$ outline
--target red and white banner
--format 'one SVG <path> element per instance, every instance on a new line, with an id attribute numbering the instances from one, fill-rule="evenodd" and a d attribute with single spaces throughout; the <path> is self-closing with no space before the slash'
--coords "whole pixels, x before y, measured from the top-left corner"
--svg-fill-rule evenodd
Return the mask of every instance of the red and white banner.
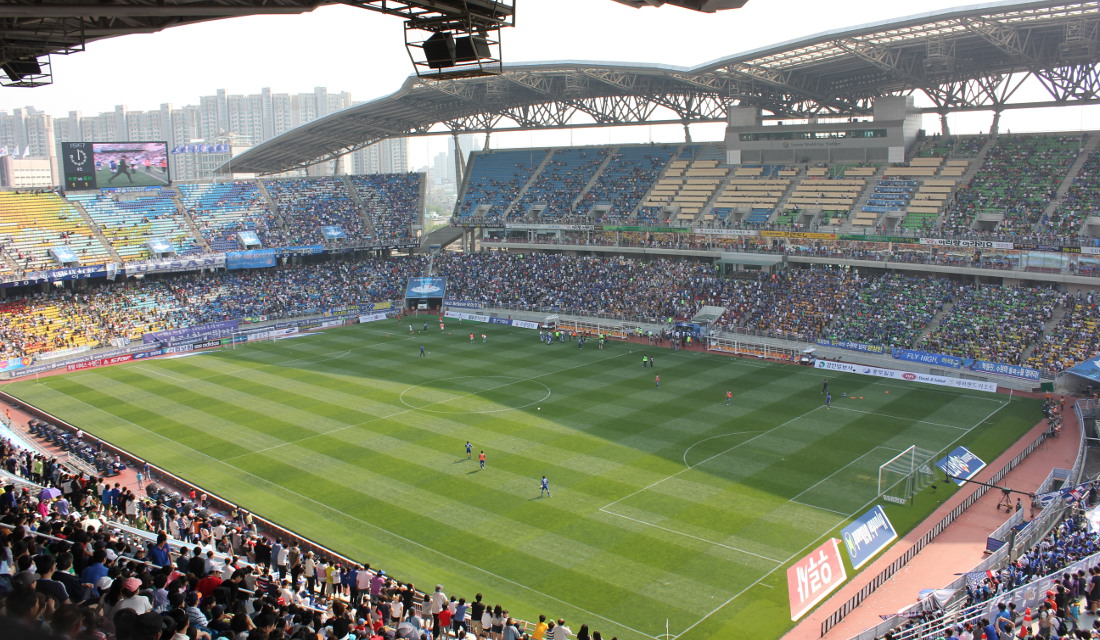
<path id="1" fill-rule="evenodd" d="M 106 358 L 89 360 L 70 364 L 66 366 L 67 371 L 76 371 L 112 365 L 130 361 L 134 358 L 131 354 Z"/>
<path id="2" fill-rule="evenodd" d="M 797 620 L 809 611 L 846 580 L 846 574 L 839 550 L 837 538 L 831 538 L 823 544 L 789 568 L 787 574 L 791 615 L 792 622 Z"/>

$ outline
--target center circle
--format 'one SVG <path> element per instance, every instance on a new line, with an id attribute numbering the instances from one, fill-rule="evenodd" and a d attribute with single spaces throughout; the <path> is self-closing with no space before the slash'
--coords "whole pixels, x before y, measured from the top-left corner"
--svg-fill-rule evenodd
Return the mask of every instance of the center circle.
<path id="1" fill-rule="evenodd" d="M 439 379 L 408 387 L 400 395 L 400 401 L 411 409 L 442 414 L 489 413 L 521 409 L 543 401 L 551 395 L 549 387 L 542 382 L 511 376 L 458 376 Z"/>

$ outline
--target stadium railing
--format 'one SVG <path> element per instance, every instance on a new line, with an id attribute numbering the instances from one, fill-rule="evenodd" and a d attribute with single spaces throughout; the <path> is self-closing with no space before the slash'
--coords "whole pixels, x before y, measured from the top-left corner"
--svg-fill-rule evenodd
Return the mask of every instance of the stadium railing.
<path id="1" fill-rule="evenodd" d="M 863 602 L 866 598 L 891 577 L 945 530 L 952 523 L 991 489 L 986 486 L 979 486 L 961 503 L 946 515 L 901 556 L 866 583 L 863 588 L 833 612 L 821 625 L 821 636 L 825 634 Z M 1068 507 L 1064 502 L 1057 501 L 1042 510 L 1029 526 L 1018 534 L 1015 548 L 1028 548 L 1046 536 L 1052 527 L 1063 518 Z M 991 484 L 997 484 L 1045 442 L 1051 436 L 1049 432 L 1044 431 L 987 481 Z M 871 640 L 895 628 L 906 619 L 900 614 L 852 637 L 852 640 Z M 1087 449 L 1084 436 L 1084 424 L 1081 422 L 1077 456 L 1069 477 L 1074 484 L 1079 483 L 1083 475 Z M 1004 565 L 1012 549 L 1006 544 L 970 571 L 982 571 Z M 959 590 L 965 587 L 967 579 L 963 576 L 943 588 Z M 995 600 L 985 603 L 995 609 Z"/>

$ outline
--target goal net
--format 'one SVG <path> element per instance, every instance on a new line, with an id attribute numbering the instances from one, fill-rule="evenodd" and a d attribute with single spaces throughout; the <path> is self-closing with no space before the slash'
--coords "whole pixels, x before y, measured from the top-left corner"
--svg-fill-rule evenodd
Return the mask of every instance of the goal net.
<path id="1" fill-rule="evenodd" d="M 905 505 L 914 495 L 934 482 L 934 474 L 930 462 L 936 454 L 913 445 L 879 467 L 878 482 L 878 494 L 884 501 Z"/>

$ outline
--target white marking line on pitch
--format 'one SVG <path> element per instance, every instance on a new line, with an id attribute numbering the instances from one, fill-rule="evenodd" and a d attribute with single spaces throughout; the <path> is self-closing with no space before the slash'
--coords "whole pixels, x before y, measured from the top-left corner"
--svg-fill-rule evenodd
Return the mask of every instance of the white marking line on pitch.
<path id="1" fill-rule="evenodd" d="M 338 515 L 355 521 L 367 527 L 444 558 L 475 571 L 482 573 L 547 599 L 554 601 L 628 630 L 653 640 L 662 640 L 662 638 L 648 634 L 617 621 L 500 575 L 476 565 L 454 557 L 421 543 L 384 528 L 372 522 L 353 516 L 315 499 L 237 466 L 186 445 L 129 420 L 116 415 L 73 396 L 67 397 L 115 419 L 129 424 L 166 441 L 173 445 L 186 449 L 236 471 L 250 476 L 279 490 L 289 493 Z"/>
<path id="2" fill-rule="evenodd" d="M 834 405 L 834 408 L 842 410 L 893 419 L 918 424 L 924 424 L 948 428 L 965 431 L 969 431 L 973 427 L 969 428 L 961 426 L 946 424 L 923 420 L 915 420 L 881 413 Z"/>
<path id="3" fill-rule="evenodd" d="M 469 393 L 428 404 L 418 408 L 411 408 L 395 412 L 384 416 L 380 416 L 358 423 L 342 426 L 328 431 L 312 434 L 296 440 L 288 441 L 276 445 L 223 459 L 227 461 L 250 455 L 267 452 L 284 446 L 296 444 L 312 438 L 330 435 L 348 429 L 364 426 L 370 423 L 395 417 L 417 411 L 427 407 L 467 397 L 488 391 L 492 391 L 523 382 L 528 382 L 540 377 L 561 373 L 592 364 L 601 362 L 615 358 L 625 354 L 620 353 L 590 362 L 583 363 L 562 369 L 537 375 L 530 378 L 521 378 L 517 377 L 511 382 L 487 389 Z M 547 398 L 553 393 L 548 389 Z"/>
<path id="4" fill-rule="evenodd" d="M 711 456 L 693 465 L 688 466 L 681 470 L 605 505 L 599 508 L 600 512 L 629 520 L 633 522 L 685 537 L 704 542 L 730 550 L 752 556 L 775 563 L 782 563 L 780 560 L 683 532 L 660 525 L 621 514 L 610 510 L 612 506 L 650 489 L 683 473 L 721 456 L 750 442 L 804 417 L 821 408 L 815 407 L 796 417 L 765 431 L 758 431 L 757 435 Z M 689 450 L 695 444 L 712 438 L 707 438 L 689 446 Z"/>
<path id="5" fill-rule="evenodd" d="M 135 368 L 146 371 L 152 374 L 159 375 L 179 382 L 186 383 L 191 381 L 189 380 L 180 378 L 164 372 L 153 369 L 148 368 L 145 366 L 140 366 Z"/>
<path id="6" fill-rule="evenodd" d="M 901 452 L 903 451 L 888 447 L 880 446 L 875 446 L 870 450 L 859 456 L 835 471 L 789 499 L 789 501 L 796 502 L 799 497 L 820 485 L 839 473 L 843 471 L 850 466 L 879 449 L 885 449 L 889 451 Z M 851 514 L 842 514 L 846 516 Z M 805 505 L 808 506 L 815 506 L 813 505 Z"/>
<path id="7" fill-rule="evenodd" d="M 806 551 L 827 537 L 830 532 L 826 532 L 794 553 L 786 560 L 750 584 L 679 633 L 665 640 L 677 640 L 684 635 L 706 620 L 770 576 L 781 567 L 787 564 L 800 556 Z M 948 444 L 945 450 L 975 428 L 981 425 L 1010 403 L 1005 401 L 984 418 L 974 425 L 953 442 Z M 853 513 L 857 513 L 865 509 L 878 500 L 878 496 L 867 502 Z"/>

